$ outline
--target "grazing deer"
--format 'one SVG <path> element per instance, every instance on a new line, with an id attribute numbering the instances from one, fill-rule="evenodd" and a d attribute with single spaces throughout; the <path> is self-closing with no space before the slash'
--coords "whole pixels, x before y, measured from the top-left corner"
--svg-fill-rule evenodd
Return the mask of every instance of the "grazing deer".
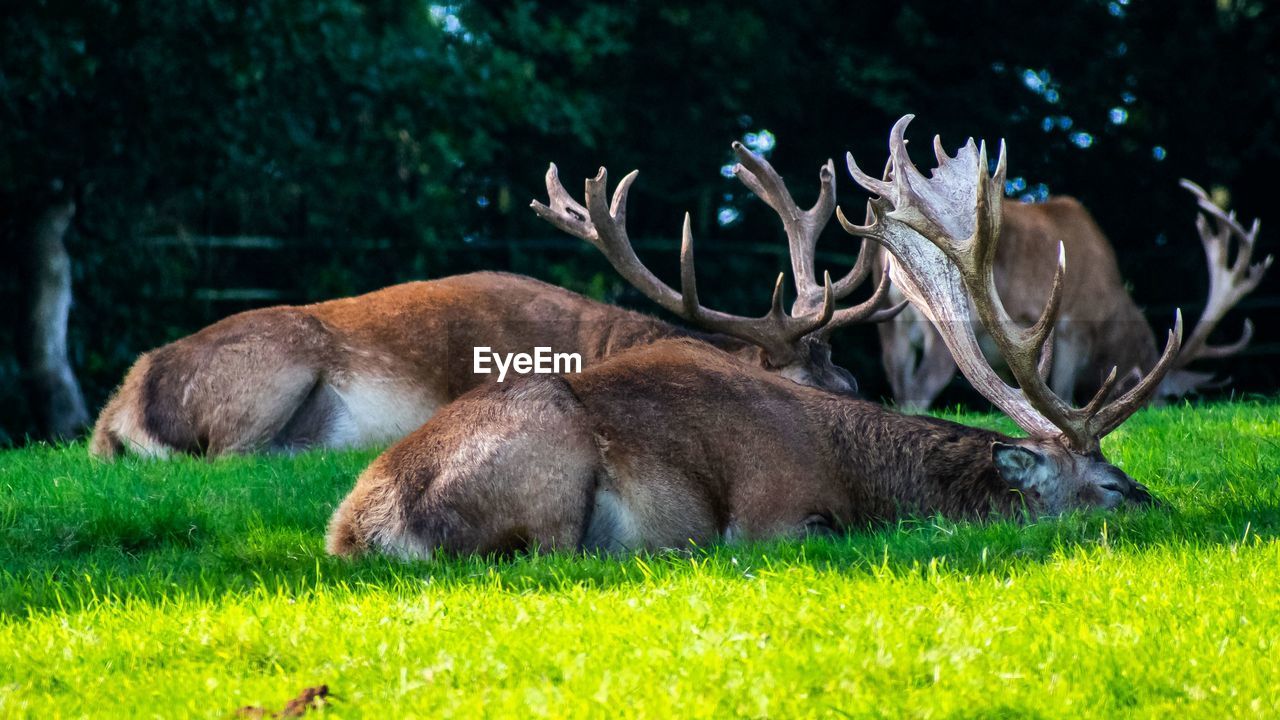
<path id="1" fill-rule="evenodd" d="M 1044 303 L 1051 257 L 1061 243 L 1075 270 L 1065 276 L 1061 311 L 1054 334 L 1049 386 L 1062 398 L 1088 397 L 1102 385 L 1111 366 L 1120 368 L 1121 380 L 1114 391 L 1122 391 L 1153 366 L 1158 357 L 1155 333 L 1124 287 L 1113 248 L 1086 209 L 1073 198 L 1061 197 L 1037 204 L 1011 203 L 1003 208 L 1001 240 L 994 263 L 995 283 L 1012 319 L 1025 324 L 1033 322 Z M 1246 319 L 1242 337 L 1226 346 L 1209 346 L 1207 337 L 1235 304 L 1257 286 L 1273 258 L 1250 265 L 1259 225 L 1256 220 L 1248 231 L 1231 215 L 1218 208 L 1200 187 L 1184 179 L 1181 184 L 1195 195 L 1200 211 L 1196 224 L 1207 256 L 1211 283 L 1205 309 L 1155 398 L 1173 398 L 1221 385 L 1212 374 L 1186 369 L 1192 361 L 1225 357 L 1240 352 L 1252 338 L 1252 324 Z M 883 362 L 896 402 L 905 408 L 926 409 L 956 374 L 956 365 L 937 331 L 915 310 L 911 308 L 879 326 Z M 1227 263 L 1233 237 L 1239 242 L 1234 262 Z M 983 346 L 994 363 L 1001 360 L 988 341 Z M 901 292 L 893 288 L 891 298 L 900 300 Z"/>
<path id="2" fill-rule="evenodd" d="M 943 337 L 973 384 L 1031 435 L 1025 440 L 929 417 L 900 415 L 873 403 L 795 385 L 704 345 L 669 340 L 621 354 L 577 375 L 530 377 L 517 384 L 481 388 L 460 399 L 374 461 L 335 512 L 328 531 L 327 551 L 340 556 L 375 551 L 425 558 L 440 550 L 452 553 L 503 552 L 527 547 L 616 551 L 829 532 L 912 513 L 966 518 L 1148 503 L 1149 491 L 1103 457 L 1098 442 L 1144 404 L 1172 365 L 1180 346 L 1181 316 L 1161 359 L 1130 391 L 1107 403 L 1102 392 L 1083 408 L 1073 408 L 1049 390 L 1040 373 L 1040 359 L 1061 305 L 1063 260 L 1061 254 L 1044 311 L 1035 325 L 1023 330 L 1011 323 L 994 285 L 993 259 L 1000 231 L 1005 152 L 991 178 L 985 152 L 970 141 L 953 159 L 939 151 L 939 168 L 927 179 L 909 162 L 902 137 L 910 115 L 894 126 L 886 180 L 873 180 L 849 163 L 856 181 L 876 193 L 868 226 L 845 229 L 888 247 L 893 281 L 942 328 Z M 973 333 L 970 297 L 980 320 L 1009 359 L 1020 389 L 1006 385 L 987 364 Z"/>
<path id="3" fill-rule="evenodd" d="M 551 168 L 546 176 L 551 208 L 534 202 L 538 214 L 599 248 L 621 273 L 661 306 L 713 334 L 691 331 L 521 276 L 488 272 L 396 285 L 364 295 L 303 306 L 270 307 L 237 314 L 139 357 L 99 416 L 90 444 L 90 453 L 109 459 L 124 449 L 158 457 L 174 452 L 211 455 L 269 450 L 369 446 L 400 439 L 462 393 L 490 379 L 473 371 L 473 347 L 484 346 L 503 356 L 546 346 L 561 354 L 575 353 L 588 365 L 623 350 L 671 337 L 695 337 L 799 383 L 841 392 L 856 392 L 854 377 L 831 361 L 828 337 L 833 326 L 884 319 L 902 308 L 877 309 L 889 284 L 883 279 L 870 299 L 849 308 L 834 307 L 868 277 L 871 253 L 863 254 L 847 277 L 820 287 L 813 282 L 813 245 L 834 211 L 834 171 L 830 161 L 822 168 L 820 200 L 807 212 L 797 208 L 781 178 L 765 160 L 736 144 L 739 177 L 783 217 L 799 296 L 790 315 L 782 310 L 782 274 L 775 286 L 772 311 L 760 318 L 744 318 L 704 308 L 698 300 L 687 216 L 682 254 L 682 292 L 676 293 L 643 267 L 630 247 L 625 228 L 625 195 L 636 173 L 627 176 L 607 206 L 605 171 L 586 183 L 586 208 L 570 199 Z"/>

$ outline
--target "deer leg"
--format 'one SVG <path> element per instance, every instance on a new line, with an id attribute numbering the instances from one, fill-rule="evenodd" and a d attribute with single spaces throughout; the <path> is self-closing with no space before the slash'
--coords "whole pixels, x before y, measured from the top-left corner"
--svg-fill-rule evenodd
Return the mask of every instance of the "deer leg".
<path id="1" fill-rule="evenodd" d="M 892 320 L 877 325 L 882 347 L 882 360 L 897 404 L 905 409 L 926 410 L 955 375 L 957 369 L 949 351 L 930 322 L 913 307 L 908 306 Z M 900 300 L 901 294 L 895 289 L 889 294 L 892 300 Z"/>
<path id="2" fill-rule="evenodd" d="M 270 449 L 288 452 L 294 452 L 325 444 L 334 437 L 346 418 L 347 411 L 341 398 L 328 383 L 318 379 L 289 416 L 280 430 L 268 442 Z"/>
<path id="3" fill-rule="evenodd" d="M 1049 378 L 1051 391 L 1068 403 L 1072 403 L 1077 386 L 1082 379 L 1081 375 L 1088 361 L 1089 354 L 1080 341 L 1061 331 L 1061 325 L 1058 337 L 1054 339 L 1053 358 Z M 1097 391 L 1097 386 L 1087 391 L 1086 398 L 1091 396 Z M 1103 378 L 1099 377 L 1097 381 L 1100 385 Z"/>
<path id="4" fill-rule="evenodd" d="M 334 418 L 321 419 L 306 411 L 327 408 L 321 383 L 326 367 L 334 363 L 333 338 L 321 322 L 292 309 L 271 309 L 234 316 L 193 335 L 145 354 L 136 362 L 97 419 L 90 448 L 92 454 L 109 459 L 124 449 L 148 456 L 164 456 L 172 452 L 206 455 L 253 452 L 265 449 L 299 449 L 321 442 L 314 430 Z"/>
<path id="5" fill-rule="evenodd" d="M 244 383 L 237 377 L 225 377 L 229 382 L 224 386 L 227 391 L 221 404 L 205 408 L 207 455 L 216 455 L 254 452 L 262 449 L 297 450 L 306 449 L 317 437 L 298 438 L 287 445 L 277 445 L 272 441 L 280 436 L 320 384 L 320 374 L 315 368 L 285 364 L 255 375 L 252 383 Z"/>
<path id="6" fill-rule="evenodd" d="M 216 359 L 205 364 L 167 347 L 141 357 L 100 414 L 94 429 L 90 447 L 91 454 L 109 459 L 126 450 L 144 456 L 163 457 L 173 452 L 215 456 L 220 454 L 252 452 L 267 447 L 274 449 L 300 449 L 311 443 L 274 441 L 299 413 L 318 382 L 319 371 L 306 365 L 294 365 L 277 359 L 274 364 L 256 363 L 251 370 Z"/>
<path id="7" fill-rule="evenodd" d="M 327 366 L 333 363 L 333 338 L 321 322 L 296 310 L 282 310 L 246 315 L 233 322 L 219 324 L 148 354 L 147 376 L 137 397 L 146 429 L 160 442 L 177 450 L 212 455 L 254 452 L 272 447 L 272 440 L 285 428 L 321 382 Z"/>
<path id="8" fill-rule="evenodd" d="M 913 379 L 913 387 L 909 397 L 909 406 L 921 410 L 929 408 L 936 398 L 950 382 L 958 370 L 950 352 L 933 326 L 926 323 L 920 328 L 924 335 L 924 340 L 919 367 Z"/>
<path id="9" fill-rule="evenodd" d="M 94 426 L 89 446 L 91 455 L 106 460 L 113 459 L 126 450 L 147 457 L 163 457 L 178 449 L 156 438 L 145 426 L 143 407 L 144 388 L 150 369 L 150 358 L 144 354 L 130 369 L 121 385 L 113 394 L 98 416 Z"/>
<path id="10" fill-rule="evenodd" d="M 879 323 L 877 329 L 880 338 L 882 354 L 882 362 L 895 400 L 900 404 L 905 404 L 909 396 L 913 378 L 918 363 L 916 346 L 912 342 L 911 334 L 913 324 L 924 321 L 912 307 L 907 307 L 891 321 Z M 896 300 L 896 288 L 890 291 L 891 298 Z"/>

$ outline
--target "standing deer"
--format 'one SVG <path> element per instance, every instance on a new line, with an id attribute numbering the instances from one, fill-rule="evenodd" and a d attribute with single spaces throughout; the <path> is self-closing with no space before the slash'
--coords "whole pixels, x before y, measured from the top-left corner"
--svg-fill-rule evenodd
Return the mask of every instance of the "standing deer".
<path id="1" fill-rule="evenodd" d="M 578 375 L 529 377 L 520 383 L 474 390 L 373 461 L 331 519 L 326 548 L 336 556 L 378 551 L 409 557 L 431 557 L 434 552 L 491 553 L 529 547 L 617 551 L 830 532 L 915 512 L 964 518 L 1149 503 L 1148 490 L 1104 458 L 1099 441 L 1145 403 L 1172 366 L 1181 342 L 1180 315 L 1161 360 L 1132 389 L 1108 403 L 1101 392 L 1083 408 L 1072 408 L 1045 385 L 1038 366 L 1062 303 L 1062 256 L 1037 324 L 1023 330 L 1011 323 L 994 284 L 993 260 L 1001 226 L 1001 191 L 1006 168 L 1003 148 L 994 177 L 989 176 L 985 150 L 968 143 L 954 158 L 939 151 L 939 167 L 927 179 L 908 161 L 903 134 L 910 115 L 895 124 L 885 181 L 868 178 L 849 160 L 854 179 L 879 196 L 871 202 L 871 221 L 864 228 L 841 221 L 851 233 L 882 243 L 892 255 L 891 278 L 942 328 L 942 336 L 973 384 L 1031 435 L 1023 440 L 938 419 L 898 414 L 877 404 L 795 385 L 704 345 L 669 340 L 618 355 Z M 1020 387 L 1006 385 L 987 364 L 974 336 L 972 308 L 1008 359 Z"/>
<path id="2" fill-rule="evenodd" d="M 540 216 L 597 246 L 624 276 L 664 308 L 713 334 L 694 332 L 518 275 L 486 272 L 397 285 L 360 296 L 301 306 L 280 306 L 239 313 L 139 357 L 100 414 L 90 444 L 90 453 L 108 459 L 125 450 L 162 457 L 173 452 L 213 455 L 269 450 L 369 446 L 402 438 L 459 395 L 491 378 L 473 371 L 473 347 L 485 346 L 502 355 L 549 347 L 560 353 L 576 353 L 588 365 L 623 350 L 671 337 L 696 337 L 796 382 L 840 392 L 856 392 L 854 377 L 831 362 L 828 336 L 833 326 L 885 319 L 901 308 L 877 309 L 889 284 L 883 281 L 869 300 L 851 307 L 835 309 L 869 274 L 870 252 L 840 282 L 819 287 L 813 280 L 813 245 L 834 211 L 834 170 L 830 161 L 822 168 L 820 200 L 810 210 L 800 211 L 772 166 L 737 143 L 738 176 L 782 216 L 800 297 L 790 315 L 782 310 L 782 274 L 778 279 L 770 312 L 761 318 L 747 318 L 707 309 L 698 302 L 687 216 L 679 294 L 643 268 L 630 246 L 625 227 L 625 200 L 635 172 L 625 178 L 608 207 L 605 171 L 586 183 L 586 208 L 569 198 L 552 165 L 546 177 L 551 206 L 532 204 Z"/>
<path id="3" fill-rule="evenodd" d="M 1061 314 L 1054 333 L 1050 385 L 1064 399 L 1089 396 L 1100 387 L 1112 366 L 1120 368 L 1121 380 L 1115 391 L 1123 390 L 1153 366 L 1158 357 L 1155 333 L 1125 288 L 1112 247 L 1087 210 L 1074 198 L 1060 197 L 1038 204 L 1011 203 L 1003 207 L 1002 236 L 994 263 L 995 281 L 1012 319 L 1022 323 L 1033 322 L 1044 303 L 1051 257 L 1061 243 L 1076 270 L 1065 275 Z M 1242 337 L 1229 345 L 1209 346 L 1207 337 L 1235 304 L 1257 286 L 1273 258 L 1250 265 L 1259 225 L 1256 220 L 1248 231 L 1234 217 L 1218 208 L 1200 187 L 1184 179 L 1181 184 L 1195 195 L 1200 211 L 1196 224 L 1207 256 L 1211 283 L 1207 304 L 1175 363 L 1156 394 L 1156 398 L 1173 398 L 1219 385 L 1212 374 L 1186 369 L 1192 361 L 1226 357 L 1242 350 L 1252 338 L 1252 324 L 1246 320 Z M 896 402 L 905 408 L 927 409 L 955 375 L 957 367 L 938 332 L 915 310 L 910 308 L 879 327 L 883 362 Z M 1001 361 L 987 337 L 979 334 L 989 359 Z M 1227 263 L 1233 237 L 1239 242 L 1234 262 Z M 903 293 L 894 287 L 890 296 L 897 301 Z"/>

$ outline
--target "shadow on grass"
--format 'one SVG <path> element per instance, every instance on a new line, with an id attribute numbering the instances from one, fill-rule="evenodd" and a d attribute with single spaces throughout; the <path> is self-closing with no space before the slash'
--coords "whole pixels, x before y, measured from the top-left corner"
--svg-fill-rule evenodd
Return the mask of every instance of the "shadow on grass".
<path id="1" fill-rule="evenodd" d="M 350 561 L 325 557 L 320 546 L 321 526 L 302 530 L 262 527 L 245 538 L 161 539 L 140 552 L 120 545 L 70 555 L 0 556 L 0 615 L 21 616 L 44 611 L 76 611 L 102 603 L 216 600 L 229 594 L 261 593 L 303 597 L 312 593 L 382 591 L 412 596 L 434 588 L 472 587 L 511 593 L 555 592 L 584 587 L 602 590 L 674 581 L 693 576 L 728 582 L 745 582 L 802 567 L 815 572 L 878 577 L 938 573 L 963 576 L 1003 578 L 1042 564 L 1101 549 L 1132 556 L 1157 547 L 1197 551 L 1280 535 L 1280 497 L 1272 496 L 1196 507 L 1081 514 L 1027 523 L 959 523 L 938 519 L 916 519 L 840 537 L 694 548 L 686 551 L 615 556 L 588 556 L 557 553 L 529 553 L 510 558 L 451 557 L 428 562 L 406 562 L 380 556 Z"/>

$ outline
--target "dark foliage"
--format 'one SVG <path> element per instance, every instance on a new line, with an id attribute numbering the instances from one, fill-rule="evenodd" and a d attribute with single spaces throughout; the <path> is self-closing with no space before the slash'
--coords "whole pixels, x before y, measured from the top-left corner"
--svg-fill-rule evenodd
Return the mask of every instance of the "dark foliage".
<path id="1" fill-rule="evenodd" d="M 555 160 L 570 187 L 605 163 L 615 175 L 642 168 L 631 206 L 633 235 L 656 240 L 644 254 L 654 267 L 673 275 L 680 212 L 693 211 L 706 298 L 732 310 L 762 310 L 770 278 L 784 263 L 777 220 L 718 171 L 730 160 L 729 141 L 768 130 L 764 144 L 802 202 L 813 198 L 816 170 L 827 157 L 882 158 L 888 126 L 903 112 L 918 114 L 916 133 L 938 132 L 952 145 L 971 133 L 1009 141 L 1014 194 L 1075 194 L 1092 209 L 1116 246 L 1134 294 L 1160 328 L 1178 305 L 1198 312 L 1206 284 L 1190 199 L 1175 186 L 1180 176 L 1223 189 L 1244 216 L 1269 215 L 1269 176 L 1280 160 L 1280 11 L 1265 0 L 1202 0 L 1186 3 L 905 2 L 480 2 L 439 5 L 383 1 L 177 0 L 160 3 L 47 0 L 6 6 L 0 24 L 0 443 L 31 432 L 15 351 L 22 322 L 24 237 L 34 216 L 56 195 L 74 193 L 81 208 L 68 244 L 76 265 L 71 357 L 95 409 L 138 353 L 232 312 L 271 302 L 301 302 L 363 291 L 396 281 L 492 267 L 528 273 L 610 300 L 647 308 L 593 253 L 539 223 L 526 206 L 542 189 L 546 162 Z M 1251 353 L 1224 365 L 1239 389 L 1270 392 L 1280 383 L 1276 274 L 1244 305 L 1259 327 Z M 837 339 L 838 352 L 872 392 L 881 391 L 875 334 L 862 328 Z M 855 246 L 833 227 L 823 245 L 832 266 L 844 262 Z M 861 204 L 849 181 L 841 179 L 842 202 Z"/>

